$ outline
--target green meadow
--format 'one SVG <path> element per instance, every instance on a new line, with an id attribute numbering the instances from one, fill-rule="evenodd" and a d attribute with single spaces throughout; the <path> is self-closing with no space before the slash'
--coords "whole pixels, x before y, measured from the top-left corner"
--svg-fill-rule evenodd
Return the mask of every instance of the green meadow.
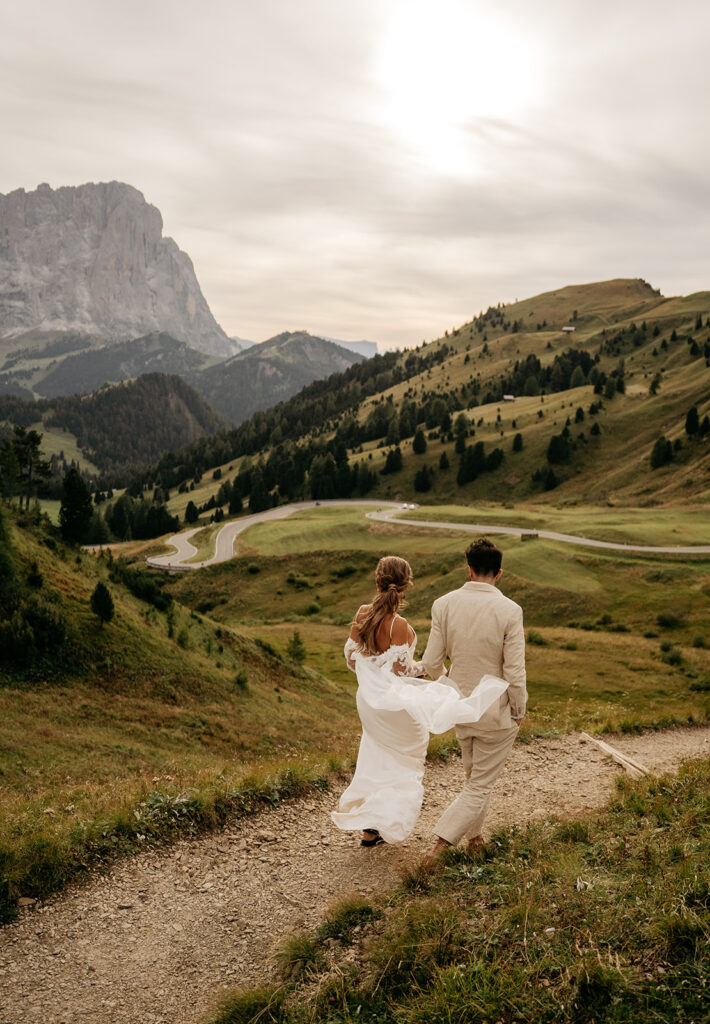
<path id="1" fill-rule="evenodd" d="M 19 521 L 10 524 L 10 551 L 19 580 L 32 577 L 40 597 L 61 612 L 67 628 L 66 665 L 0 673 L 0 913 L 8 916 L 18 895 L 46 896 L 93 866 L 186 833 L 191 834 L 317 786 L 327 786 L 329 774 L 350 764 L 359 740 L 354 677 L 345 667 L 342 650 L 354 611 L 373 596 L 375 563 L 383 553 L 407 556 L 416 576 L 406 612 L 417 631 L 420 655 L 427 640 L 432 600 L 465 582 L 466 534 L 366 519 L 367 507 L 321 508 L 249 528 L 238 540 L 238 556 L 226 563 L 174 576 L 143 569 L 145 556 L 161 547 L 158 542 L 127 544 L 123 564 L 139 576 L 116 572 L 115 556 L 81 554 L 60 544 L 49 526 Z M 521 739 L 574 729 L 631 731 L 710 719 L 710 558 L 619 554 L 503 535 L 504 571 L 500 588 L 523 606 L 528 640 L 529 712 Z M 117 612 L 102 628 L 88 604 L 98 580 L 109 586 Z M 613 510 L 615 529 L 638 530 L 638 517 Z M 147 577 L 173 606 L 167 608 L 136 586 Z M 294 662 L 288 648 L 297 630 L 306 648 L 305 663 Z M 198 538 L 201 554 L 210 553 L 214 529 Z M 447 737 L 432 743 L 432 753 L 451 748 Z M 426 515 L 451 515 L 453 510 L 431 508 Z M 489 508 L 496 518 L 511 510 Z"/>
<path id="2" fill-rule="evenodd" d="M 705 721 L 710 707 L 710 557 L 647 556 L 596 550 L 543 540 L 522 541 L 517 537 L 496 537 L 505 555 L 501 590 L 523 606 L 527 631 L 530 710 L 525 728 L 529 733 L 574 729 L 632 729 L 688 720 Z M 298 629 L 308 651 L 308 662 L 330 678 L 348 682 L 341 652 L 356 607 L 372 599 L 375 562 L 385 552 L 407 556 L 416 577 L 406 612 L 418 633 L 420 655 L 427 639 L 431 602 L 467 580 L 464 552 L 470 535 L 368 520 L 364 508 L 321 508 L 251 527 L 237 539 L 239 556 L 229 563 L 173 578 L 168 587 L 183 603 L 209 613 L 214 620 L 268 642 L 284 655 L 294 629 Z M 613 511 L 614 529 L 633 540 L 653 513 L 642 509 L 639 515 Z M 595 508 L 567 519 L 545 520 L 553 528 L 590 527 L 601 518 Z M 407 512 L 445 520 L 448 515 L 479 519 L 478 508 L 465 513 L 461 508 Z M 658 532 L 685 525 L 681 512 L 670 512 Z M 502 521 L 510 510 L 490 510 L 490 519 Z"/>

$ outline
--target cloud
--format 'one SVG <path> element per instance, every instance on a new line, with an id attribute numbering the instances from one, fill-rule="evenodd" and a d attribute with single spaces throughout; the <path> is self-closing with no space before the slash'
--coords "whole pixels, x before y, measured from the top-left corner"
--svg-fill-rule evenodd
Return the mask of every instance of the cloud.
<path id="1" fill-rule="evenodd" d="M 490 3 L 315 0 L 208 0 L 198 8 L 184 0 L 127 1 L 118 8 L 84 0 L 0 2 L 0 122 L 4 143 L 0 190 L 116 179 L 135 185 L 162 211 L 166 230 L 189 253 L 214 313 L 230 333 L 261 339 L 288 327 L 303 326 L 339 337 L 367 337 L 392 343 L 419 343 L 492 303 L 579 281 L 642 275 L 668 293 L 694 291 L 707 286 L 708 137 L 705 126 L 705 50 L 710 14 L 701 0 L 678 0 L 671 10 L 657 0 L 590 3 L 586 0 Z M 482 68 L 507 98 L 504 116 L 489 87 L 466 103 L 466 88 L 481 90 Z M 389 92 L 420 68 L 425 89 L 400 88 L 395 105 Z M 448 58 L 470 53 L 467 74 L 445 75 Z M 409 28 L 404 54 L 397 47 L 403 16 Z M 480 109 L 487 95 L 493 113 Z M 526 65 L 516 80 L 516 60 Z M 391 63 L 383 76 L 383 53 Z"/>

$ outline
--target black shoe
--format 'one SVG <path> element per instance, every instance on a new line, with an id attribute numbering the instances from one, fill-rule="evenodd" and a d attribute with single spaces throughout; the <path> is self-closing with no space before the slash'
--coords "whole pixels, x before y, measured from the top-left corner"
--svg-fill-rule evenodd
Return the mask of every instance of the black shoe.
<path id="1" fill-rule="evenodd" d="M 362 831 L 372 834 L 374 838 L 370 839 L 361 838 L 361 846 L 370 848 L 385 842 L 385 841 L 376 829 L 366 829 Z"/>

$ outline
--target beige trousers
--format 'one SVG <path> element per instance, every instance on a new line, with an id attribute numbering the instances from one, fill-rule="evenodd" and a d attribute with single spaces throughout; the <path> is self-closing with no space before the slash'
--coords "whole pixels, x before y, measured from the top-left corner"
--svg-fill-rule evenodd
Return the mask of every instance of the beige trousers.
<path id="1" fill-rule="evenodd" d="M 467 833 L 480 834 L 488 807 L 493 786 L 500 774 L 518 733 L 518 724 L 503 729 L 475 731 L 475 726 L 466 727 L 466 731 L 474 734 L 459 738 L 465 778 L 464 787 L 458 798 L 451 803 L 434 827 L 434 834 L 451 844 L 456 844 Z"/>

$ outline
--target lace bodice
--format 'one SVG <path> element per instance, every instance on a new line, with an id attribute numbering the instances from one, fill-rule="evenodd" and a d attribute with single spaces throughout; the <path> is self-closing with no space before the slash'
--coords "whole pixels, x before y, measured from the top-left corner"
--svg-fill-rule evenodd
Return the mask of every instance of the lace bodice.
<path id="1" fill-rule="evenodd" d="M 382 653 L 375 655 L 368 655 L 360 649 L 359 644 L 349 636 L 344 647 L 344 653 L 348 667 L 355 672 L 356 668 L 356 659 L 363 659 L 377 668 L 385 668 L 397 675 L 401 676 L 418 677 L 421 673 L 420 664 L 414 661 L 417 640 L 416 633 L 410 644 L 393 644 Z"/>

